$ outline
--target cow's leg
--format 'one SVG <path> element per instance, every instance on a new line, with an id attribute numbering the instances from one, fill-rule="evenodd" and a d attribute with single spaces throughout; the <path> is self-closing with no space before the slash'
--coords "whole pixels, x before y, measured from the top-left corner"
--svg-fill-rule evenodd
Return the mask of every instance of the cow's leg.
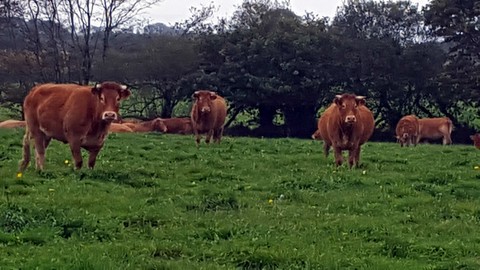
<path id="1" fill-rule="evenodd" d="M 215 129 L 214 132 L 213 137 L 214 135 L 214 141 L 220 144 L 221 140 L 223 133 L 224 128 L 222 126 L 221 128 Z"/>
<path id="2" fill-rule="evenodd" d="M 19 169 L 20 172 L 23 172 L 26 168 L 28 165 L 30 161 L 31 152 L 30 151 L 30 140 L 31 140 L 29 131 L 27 126 L 23 140 L 23 158 L 20 162 Z"/>
<path id="3" fill-rule="evenodd" d="M 323 148 L 325 157 L 328 157 L 330 149 L 330 145 L 326 142 L 324 140 Z"/>
<path id="4" fill-rule="evenodd" d="M 197 148 L 199 146 L 201 138 L 201 136 L 198 130 L 198 129 L 195 128 L 193 129 L 196 140 L 196 142 Z"/>
<path id="5" fill-rule="evenodd" d="M 351 168 L 355 165 L 356 153 L 356 149 L 351 149 L 353 150 L 349 150 L 349 167 Z"/>
<path id="6" fill-rule="evenodd" d="M 208 145 L 209 144 L 213 135 L 214 131 L 214 129 L 209 129 L 207 134 L 206 137 L 205 141 Z"/>
<path id="7" fill-rule="evenodd" d="M 80 169 L 82 167 L 83 163 L 82 157 L 81 154 L 81 144 L 79 140 L 77 139 L 75 140 L 71 140 L 70 139 L 69 144 L 72 154 L 73 158 L 75 162 L 75 167 L 76 169 Z"/>
<path id="8" fill-rule="evenodd" d="M 102 147 L 103 146 L 95 146 L 91 147 L 86 147 L 85 149 L 89 152 L 88 167 L 91 169 L 93 169 L 95 165 L 97 156 L 100 151 Z"/>
<path id="9" fill-rule="evenodd" d="M 354 152 L 354 166 L 357 167 L 359 166 L 359 162 L 360 158 L 361 147 L 359 145 Z"/>
<path id="10" fill-rule="evenodd" d="M 443 145 L 449 144 L 453 143 L 452 142 L 450 134 L 446 134 L 443 138 Z"/>
<path id="11" fill-rule="evenodd" d="M 334 147 L 335 159 L 335 161 L 337 166 L 341 166 L 343 162 L 342 150 L 338 147 Z"/>
<path id="12" fill-rule="evenodd" d="M 44 169 L 45 157 L 45 152 L 46 146 L 45 148 L 46 142 L 46 137 L 42 132 L 38 132 L 38 133 L 34 135 L 35 144 L 36 162 L 36 169 L 41 171 Z"/>

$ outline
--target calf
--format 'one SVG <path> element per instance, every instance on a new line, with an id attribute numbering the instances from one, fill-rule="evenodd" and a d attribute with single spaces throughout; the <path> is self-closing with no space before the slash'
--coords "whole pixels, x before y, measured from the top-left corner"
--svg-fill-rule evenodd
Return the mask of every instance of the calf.
<path id="1" fill-rule="evenodd" d="M 402 148 L 404 145 L 409 146 L 412 144 L 416 146 L 417 144 L 417 139 L 419 131 L 419 129 L 418 118 L 414 115 L 408 115 L 403 117 L 399 120 L 399 121 L 396 127 L 396 137 L 398 142 L 399 142 Z"/>
<path id="2" fill-rule="evenodd" d="M 44 170 L 45 152 L 52 138 L 69 144 L 75 163 L 75 168 L 80 169 L 83 163 L 81 152 L 81 147 L 89 151 L 88 167 L 94 169 L 96 158 L 103 145 L 111 123 L 117 119 L 120 101 L 128 97 L 130 93 L 126 86 L 113 82 L 103 82 L 92 87 L 72 84 L 43 84 L 34 87 L 25 98 L 23 106 L 26 124 L 26 129 L 23 141 L 23 158 L 19 167 L 20 172 L 24 171 L 30 160 L 30 140 L 33 139 L 35 144 L 37 170 Z"/>
<path id="3" fill-rule="evenodd" d="M 212 91 L 204 90 L 200 90 L 193 93 L 194 103 L 191 112 L 192 127 L 196 138 L 196 144 L 199 145 L 201 137 L 200 133 L 207 133 L 205 141 L 208 145 L 213 135 L 214 142 L 220 143 L 223 134 L 224 124 L 227 113 L 227 108 L 225 99 Z"/>
<path id="4" fill-rule="evenodd" d="M 372 136 L 374 129 L 374 120 L 372 112 L 365 106 L 365 97 L 352 94 L 344 94 L 336 96 L 333 102 L 321 116 L 318 121 L 318 131 L 314 134 L 316 138 L 321 138 L 324 142 L 324 155 L 328 156 L 330 147 L 333 147 L 335 155 L 335 162 L 338 167 L 343 163 L 342 150 L 349 150 L 349 167 L 358 166 L 360 156 L 361 146 Z"/>

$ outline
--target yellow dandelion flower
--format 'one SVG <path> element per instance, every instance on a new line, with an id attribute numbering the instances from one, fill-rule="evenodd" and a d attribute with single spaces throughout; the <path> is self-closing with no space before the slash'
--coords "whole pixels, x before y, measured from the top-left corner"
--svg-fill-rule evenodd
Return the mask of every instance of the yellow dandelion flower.
<path id="1" fill-rule="evenodd" d="M 479 166 L 474 166 L 475 171 L 476 170 L 479 170 L 480 168 Z"/>
<path id="2" fill-rule="evenodd" d="M 23 174 L 22 172 L 18 172 L 16 176 L 18 178 L 22 178 Z"/>
<path id="3" fill-rule="evenodd" d="M 268 201 L 269 204 L 272 204 L 273 202 L 272 198 L 271 200 L 270 198 Z"/>
<path id="4" fill-rule="evenodd" d="M 52 188 L 49 188 L 48 191 L 50 192 L 54 192 L 56 190 Z"/>
<path id="5" fill-rule="evenodd" d="M 64 162 L 67 166 L 69 164 L 69 160 L 65 160 Z"/>

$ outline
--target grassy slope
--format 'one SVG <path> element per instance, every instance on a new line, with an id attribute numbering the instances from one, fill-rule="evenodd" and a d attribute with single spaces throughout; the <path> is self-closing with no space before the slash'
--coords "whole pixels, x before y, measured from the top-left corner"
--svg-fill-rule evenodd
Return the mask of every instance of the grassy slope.
<path id="1" fill-rule="evenodd" d="M 392 143 L 369 143 L 363 147 L 361 169 L 334 168 L 332 157 L 326 158 L 321 155 L 321 143 L 307 140 L 277 139 L 225 138 L 222 144 L 196 148 L 191 136 L 123 134 L 110 136 L 93 171 L 85 169 L 75 172 L 63 162 L 72 158 L 67 146 L 54 141 L 47 151 L 46 172 L 39 174 L 30 167 L 21 179 L 15 179 L 17 163 L 21 155 L 21 130 L 0 130 L 0 176 L 2 191 L 0 206 L 0 264 L 2 268 L 123 269 L 333 269 L 448 269 L 452 268 L 475 269 L 480 268 L 480 194 L 479 171 L 474 170 L 478 153 L 472 146 L 421 145 L 415 148 L 402 148 Z"/>

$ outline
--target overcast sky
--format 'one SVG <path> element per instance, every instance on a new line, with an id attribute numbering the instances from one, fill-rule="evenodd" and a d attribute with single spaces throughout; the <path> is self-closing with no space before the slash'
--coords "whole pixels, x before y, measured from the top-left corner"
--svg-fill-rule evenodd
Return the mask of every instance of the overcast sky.
<path id="1" fill-rule="evenodd" d="M 148 18 L 150 23 L 161 22 L 171 26 L 176 22 L 180 22 L 186 20 L 191 16 L 190 7 L 194 6 L 195 7 L 208 6 L 209 3 L 213 3 L 217 9 L 213 19 L 224 17 L 230 18 L 233 13 L 244 0 L 164 0 L 146 12 L 146 18 Z M 304 15 L 306 11 L 316 14 L 322 17 L 327 16 L 331 18 L 335 15 L 336 10 L 338 6 L 342 5 L 343 0 L 290 0 L 291 9 L 298 15 Z M 421 7 L 430 1 L 428 0 L 412 0 L 413 3 L 418 3 Z"/>

